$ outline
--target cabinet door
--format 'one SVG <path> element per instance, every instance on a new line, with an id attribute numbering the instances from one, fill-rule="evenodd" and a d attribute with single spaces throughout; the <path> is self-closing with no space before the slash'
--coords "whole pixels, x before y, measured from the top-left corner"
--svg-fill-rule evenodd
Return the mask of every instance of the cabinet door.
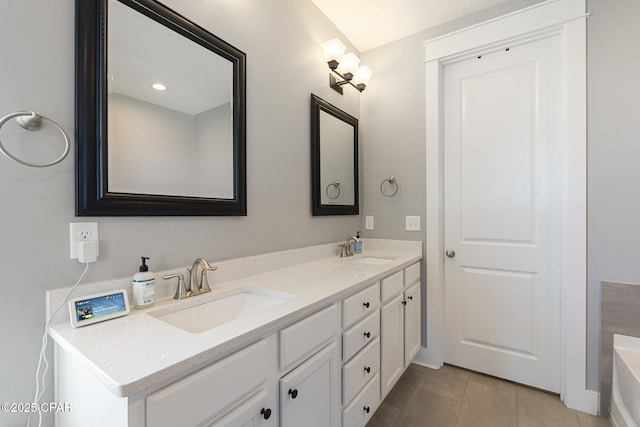
<path id="1" fill-rule="evenodd" d="M 382 400 L 386 396 L 393 386 L 403 373 L 404 363 L 404 357 L 403 306 L 403 294 L 400 294 L 381 307 L 381 382 Z"/>
<path id="2" fill-rule="evenodd" d="M 285 376 L 280 381 L 281 427 L 287 427 L 339 427 L 341 415 L 340 398 L 340 360 L 337 343 L 333 341 L 309 359 Z"/>
<path id="3" fill-rule="evenodd" d="M 421 302 L 420 298 L 421 292 L 420 281 L 405 291 L 404 322 L 404 366 L 406 367 L 410 364 L 420 348 L 421 342 Z"/>

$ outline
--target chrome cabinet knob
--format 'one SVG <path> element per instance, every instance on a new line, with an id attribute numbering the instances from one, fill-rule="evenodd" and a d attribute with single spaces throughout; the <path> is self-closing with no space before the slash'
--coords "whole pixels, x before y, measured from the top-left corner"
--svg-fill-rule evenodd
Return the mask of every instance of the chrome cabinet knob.
<path id="1" fill-rule="evenodd" d="M 451 258 L 455 257 L 455 251 L 452 249 L 447 249 L 445 253 L 447 257 Z"/>

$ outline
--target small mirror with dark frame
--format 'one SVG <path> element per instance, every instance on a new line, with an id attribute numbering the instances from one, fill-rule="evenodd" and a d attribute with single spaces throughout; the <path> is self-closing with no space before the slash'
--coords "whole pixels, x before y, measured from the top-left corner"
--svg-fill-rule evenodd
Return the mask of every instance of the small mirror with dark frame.
<path id="1" fill-rule="evenodd" d="M 155 0 L 76 0 L 76 216 L 197 216 L 246 215 L 246 57 L 244 53 Z"/>
<path id="2" fill-rule="evenodd" d="M 312 93 L 311 98 L 311 133 L 312 175 L 312 212 L 314 216 L 327 215 L 359 215 L 359 204 L 358 191 L 359 187 L 358 172 L 358 119 L 350 115 Z"/>

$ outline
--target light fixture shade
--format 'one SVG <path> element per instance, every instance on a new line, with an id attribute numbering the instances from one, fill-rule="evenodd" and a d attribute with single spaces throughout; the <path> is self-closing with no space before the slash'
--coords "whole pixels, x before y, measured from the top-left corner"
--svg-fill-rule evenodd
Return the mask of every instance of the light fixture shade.
<path id="1" fill-rule="evenodd" d="M 352 83 L 357 86 L 362 84 L 365 88 L 369 83 L 372 74 L 372 70 L 368 66 L 364 65 L 359 67 L 355 73 L 353 78 Z"/>
<path id="2" fill-rule="evenodd" d="M 346 47 L 339 39 L 335 38 L 325 42 L 321 44 L 323 51 L 324 57 L 326 62 L 335 61 L 339 63 L 341 61 L 345 51 L 346 51 Z"/>
<path id="3" fill-rule="evenodd" d="M 352 53 L 347 53 L 349 54 L 344 55 L 338 67 L 338 72 L 344 76 L 348 80 L 350 80 L 358 69 L 359 59 L 356 55 Z"/>

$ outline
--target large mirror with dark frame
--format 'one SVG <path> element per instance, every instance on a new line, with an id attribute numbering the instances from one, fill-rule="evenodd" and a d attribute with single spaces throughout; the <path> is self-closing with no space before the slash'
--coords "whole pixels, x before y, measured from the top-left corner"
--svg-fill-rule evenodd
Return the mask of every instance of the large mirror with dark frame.
<path id="1" fill-rule="evenodd" d="M 350 115 L 312 93 L 311 98 L 311 131 L 312 165 L 312 211 L 314 216 L 321 215 L 359 215 L 358 182 L 358 119 Z"/>
<path id="2" fill-rule="evenodd" d="M 171 216 L 246 215 L 246 59 L 244 53 L 176 12 L 153 0 L 76 0 L 76 216 Z"/>

